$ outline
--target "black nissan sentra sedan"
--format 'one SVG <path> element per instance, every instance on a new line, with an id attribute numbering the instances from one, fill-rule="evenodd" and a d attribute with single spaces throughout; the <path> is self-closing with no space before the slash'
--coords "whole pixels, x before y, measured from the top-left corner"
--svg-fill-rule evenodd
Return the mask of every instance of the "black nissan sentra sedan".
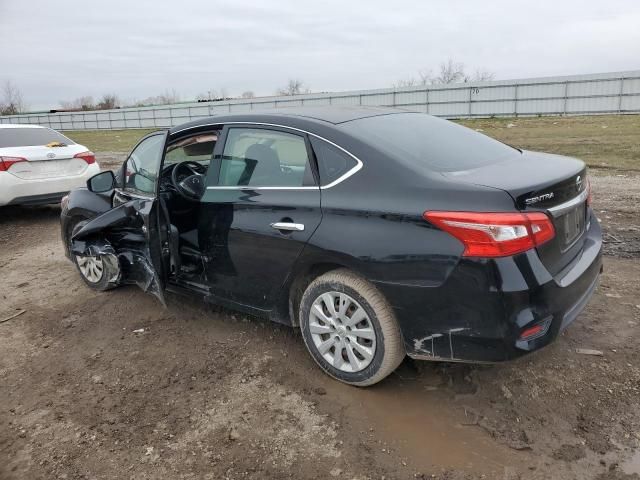
<path id="1" fill-rule="evenodd" d="M 591 209 L 587 171 L 582 161 L 562 156 L 518 150 L 462 126 L 424 114 L 391 109 L 354 107 L 280 110 L 215 116 L 147 135 L 135 147 L 117 174 L 105 171 L 88 180 L 87 189 L 74 190 L 62 201 L 62 234 L 65 248 L 88 286 L 101 291 L 132 282 L 163 299 L 165 291 L 195 295 L 207 301 L 298 327 L 313 359 L 329 375 L 351 385 L 368 386 L 388 376 L 407 355 L 420 360 L 496 362 L 515 358 L 547 345 L 579 315 L 594 292 L 602 268 L 600 227 Z"/>

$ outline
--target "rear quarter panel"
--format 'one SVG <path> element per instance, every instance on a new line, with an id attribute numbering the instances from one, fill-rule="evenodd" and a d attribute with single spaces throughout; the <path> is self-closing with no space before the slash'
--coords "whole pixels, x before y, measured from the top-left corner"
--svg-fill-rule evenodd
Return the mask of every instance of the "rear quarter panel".
<path id="1" fill-rule="evenodd" d="M 427 175 L 408 174 L 393 168 L 390 158 L 363 159 L 362 170 L 338 185 L 321 191 L 322 221 L 304 254 L 318 256 L 320 251 L 326 256 L 339 257 L 352 268 L 371 281 L 423 286 L 438 286 L 444 282 L 461 257 L 464 247 L 457 239 L 433 226 L 421 217 L 427 210 L 476 210 L 497 211 L 514 209 L 513 200 L 505 192 L 491 188 L 460 184 L 432 178 Z"/>

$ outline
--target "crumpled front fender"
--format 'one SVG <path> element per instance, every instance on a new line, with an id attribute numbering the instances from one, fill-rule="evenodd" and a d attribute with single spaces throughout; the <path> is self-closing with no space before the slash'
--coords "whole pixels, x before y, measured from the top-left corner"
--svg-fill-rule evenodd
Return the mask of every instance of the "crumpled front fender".
<path id="1" fill-rule="evenodd" d="M 70 250 L 72 255 L 81 256 L 100 256 L 117 261 L 119 276 L 118 283 L 125 284 L 136 284 L 144 291 L 155 295 L 165 305 L 162 285 L 159 275 L 153 265 L 147 240 L 144 234 L 145 230 L 143 218 L 147 213 L 145 201 L 133 201 L 110 210 L 90 221 L 72 236 Z"/>

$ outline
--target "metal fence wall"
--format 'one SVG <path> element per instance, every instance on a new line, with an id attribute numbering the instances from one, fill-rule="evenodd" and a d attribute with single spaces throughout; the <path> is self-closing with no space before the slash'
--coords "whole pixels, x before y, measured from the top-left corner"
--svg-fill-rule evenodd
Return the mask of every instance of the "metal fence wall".
<path id="1" fill-rule="evenodd" d="M 0 123 L 38 124 L 61 130 L 145 128 L 174 126 L 192 120 L 222 113 L 230 113 L 293 106 L 345 105 L 394 106 L 448 118 L 460 118 L 504 116 L 568 115 L 640 113 L 640 70 L 625 72 L 457 84 L 384 89 L 233 100 L 229 101 L 180 104 L 110 110 L 47 114 L 26 114 L 0 117 Z"/>

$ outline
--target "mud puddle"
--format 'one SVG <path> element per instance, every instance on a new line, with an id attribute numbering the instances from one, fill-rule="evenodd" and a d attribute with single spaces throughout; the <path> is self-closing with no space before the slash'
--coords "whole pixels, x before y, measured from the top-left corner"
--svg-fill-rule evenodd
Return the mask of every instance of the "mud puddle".
<path id="1" fill-rule="evenodd" d="M 410 367 L 403 365 L 397 374 L 374 389 L 356 389 L 333 382 L 326 384 L 329 396 L 346 406 L 345 414 L 362 430 L 385 440 L 380 446 L 380 453 L 385 453 L 398 457 L 416 471 L 425 473 L 450 469 L 484 474 L 491 478 L 503 476 L 507 472 L 516 470 L 516 466 L 531 464 L 528 452 L 519 452 L 497 443 L 484 430 L 477 426 L 475 416 L 456 403 L 450 391 L 437 386 L 442 380 L 433 368 L 433 372 L 422 372 L 418 379 L 411 376 Z"/>

